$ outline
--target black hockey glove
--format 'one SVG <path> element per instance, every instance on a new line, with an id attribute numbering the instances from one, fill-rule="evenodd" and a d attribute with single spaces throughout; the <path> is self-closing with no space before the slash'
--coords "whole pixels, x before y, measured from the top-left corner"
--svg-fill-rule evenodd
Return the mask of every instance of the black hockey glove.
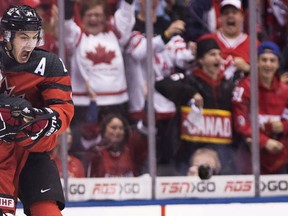
<path id="1" fill-rule="evenodd" d="M 18 132 L 18 127 L 20 126 L 20 122 L 17 117 L 13 116 L 11 111 L 11 107 L 9 106 L 5 107 L 1 107 L 0 110 L 0 140 L 7 142 L 12 142 Z"/>
<path id="2" fill-rule="evenodd" d="M 21 109 L 21 114 L 20 114 L 23 118 L 24 123 L 22 125 L 20 129 L 28 136 L 31 137 L 35 137 L 32 139 L 37 139 L 42 137 L 45 136 L 49 136 L 58 131 L 62 124 L 61 120 L 59 118 L 59 114 L 55 111 L 49 108 L 38 109 L 36 108 L 26 108 L 22 110 Z"/>
<path id="3" fill-rule="evenodd" d="M 57 131 L 61 126 L 61 122 L 59 118 L 59 114 L 51 109 L 47 108 L 39 109 L 33 108 L 29 101 L 22 98 L 16 97 L 10 97 L 4 94 L 0 94 L 0 140 L 7 142 L 15 141 L 15 137 L 19 132 L 23 131 L 25 135 L 29 137 L 40 138 L 44 136 L 49 136 Z"/>
<path id="4" fill-rule="evenodd" d="M 22 120 L 20 116 L 20 111 L 26 107 L 32 107 L 32 105 L 26 100 L 22 98 L 14 97 L 8 97 L 7 95 L 1 94 L 0 95 L 0 140 L 7 142 L 12 142 L 15 138 L 16 134 L 19 132 L 19 128 L 21 125 Z"/>

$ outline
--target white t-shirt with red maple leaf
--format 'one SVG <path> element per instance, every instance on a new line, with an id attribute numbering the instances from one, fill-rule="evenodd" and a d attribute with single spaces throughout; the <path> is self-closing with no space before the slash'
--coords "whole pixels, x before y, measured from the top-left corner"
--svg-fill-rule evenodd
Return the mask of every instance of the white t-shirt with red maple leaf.
<path id="1" fill-rule="evenodd" d="M 128 101 L 127 85 L 126 80 L 124 64 L 122 52 L 122 48 L 128 40 L 127 35 L 129 36 L 135 22 L 134 11 L 134 6 L 123 1 L 121 5 L 114 15 L 114 26 L 117 32 L 112 29 L 109 29 L 96 35 L 86 34 L 72 19 L 65 21 L 66 40 L 65 40 L 67 47 L 72 48 L 71 69 L 71 77 L 74 105 L 88 105 L 90 102 L 85 82 L 88 81 L 92 90 L 97 94 L 97 104 L 101 106 L 108 105 L 117 105 Z"/>

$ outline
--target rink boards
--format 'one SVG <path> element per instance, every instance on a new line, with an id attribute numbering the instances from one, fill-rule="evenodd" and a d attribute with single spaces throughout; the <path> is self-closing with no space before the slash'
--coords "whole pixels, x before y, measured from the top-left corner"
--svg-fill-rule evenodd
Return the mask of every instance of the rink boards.
<path id="1" fill-rule="evenodd" d="M 202 180 L 197 177 L 157 177 L 155 184 L 155 199 L 152 199 L 152 178 L 148 175 L 135 178 L 99 178 L 69 179 L 67 189 L 68 199 L 67 206 L 63 212 L 63 216 L 75 216 L 73 215 L 91 216 L 95 215 L 100 216 L 136 216 L 203 216 L 221 216 L 241 216 L 253 216 L 257 215 L 266 216 L 270 216 L 275 213 L 279 216 L 287 216 L 288 208 L 288 175 L 266 175 L 260 177 L 260 197 L 255 197 L 255 183 L 254 176 L 250 175 L 232 176 L 214 176 L 208 180 Z M 17 216 L 22 216 L 22 209 L 18 209 Z"/>
<path id="2" fill-rule="evenodd" d="M 250 175 L 242 175 L 234 176 L 214 176 L 208 180 L 202 180 L 198 177 L 178 177 L 157 177 L 155 183 L 155 199 L 195 198 L 222 198 L 255 197 L 255 183 L 254 176 Z M 101 178 L 69 179 L 67 190 L 67 201 L 73 201 L 102 200 L 149 200 L 153 198 L 152 191 L 152 178 L 148 175 L 144 175 L 136 178 Z M 284 196 L 288 196 L 288 175 L 266 175 L 260 177 L 260 196 L 263 197 Z"/>

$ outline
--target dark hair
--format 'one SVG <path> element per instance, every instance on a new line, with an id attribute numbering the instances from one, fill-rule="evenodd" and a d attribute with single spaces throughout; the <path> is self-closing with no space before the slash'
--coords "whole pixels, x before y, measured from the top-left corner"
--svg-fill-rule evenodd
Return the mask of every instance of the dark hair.
<path id="1" fill-rule="evenodd" d="M 102 120 L 100 125 L 100 129 L 99 131 L 101 136 L 104 137 L 105 132 L 108 124 L 115 118 L 119 119 L 123 124 L 124 128 L 124 138 L 123 143 L 126 143 L 128 140 L 130 136 L 130 129 L 128 121 L 121 115 L 119 114 L 114 113 L 110 113 L 110 114 L 105 115 Z"/>
<path id="2" fill-rule="evenodd" d="M 108 17 L 109 13 L 108 15 L 108 7 L 106 1 L 107 0 L 82 0 L 80 4 L 80 14 L 81 18 L 83 18 L 87 10 L 88 10 L 96 6 L 98 6 L 98 5 L 103 7 L 103 10 L 106 17 Z"/>

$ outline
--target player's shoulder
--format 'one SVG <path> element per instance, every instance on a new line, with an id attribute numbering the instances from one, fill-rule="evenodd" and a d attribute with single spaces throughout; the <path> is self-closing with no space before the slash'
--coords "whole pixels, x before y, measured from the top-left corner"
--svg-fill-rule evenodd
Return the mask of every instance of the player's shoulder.
<path id="1" fill-rule="evenodd" d="M 59 58 L 55 53 L 47 51 L 47 50 L 40 48 L 36 47 L 33 52 L 34 54 L 32 58 L 47 58 L 47 60 L 51 61 L 59 59 Z"/>
<path id="2" fill-rule="evenodd" d="M 38 66 L 36 67 L 40 70 L 44 68 L 45 70 L 45 76 L 62 76 L 60 75 L 66 76 L 67 74 L 67 70 L 63 62 L 59 57 L 59 56 L 52 52 L 50 52 L 40 48 L 35 48 L 33 55 L 31 60 L 34 61 L 38 62 Z"/>

